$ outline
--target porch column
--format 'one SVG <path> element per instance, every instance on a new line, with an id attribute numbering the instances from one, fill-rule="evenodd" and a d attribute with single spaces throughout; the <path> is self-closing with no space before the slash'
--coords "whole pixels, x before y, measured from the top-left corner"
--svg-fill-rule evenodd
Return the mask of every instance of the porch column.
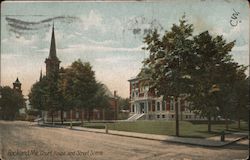
<path id="1" fill-rule="evenodd" d="M 138 114 L 139 113 L 138 108 L 138 104 L 136 103 L 135 107 L 136 105 L 136 113 Z"/>
<path id="2" fill-rule="evenodd" d="M 140 111 L 140 104 L 138 102 L 137 107 L 137 112 L 139 115 Z"/>
<path id="3" fill-rule="evenodd" d="M 144 105 L 145 107 L 144 112 L 147 113 L 148 113 L 148 102 L 146 101 L 145 100 Z"/>
<path id="4" fill-rule="evenodd" d="M 136 113 L 137 112 L 136 107 L 136 103 L 134 103 L 134 112 Z"/>

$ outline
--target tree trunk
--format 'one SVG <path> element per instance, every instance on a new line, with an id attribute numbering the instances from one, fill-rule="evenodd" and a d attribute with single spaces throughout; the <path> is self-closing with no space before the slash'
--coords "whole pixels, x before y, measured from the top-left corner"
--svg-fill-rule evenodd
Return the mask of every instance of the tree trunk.
<path id="1" fill-rule="evenodd" d="M 240 131 L 241 127 L 241 120 L 239 110 L 237 116 L 238 114 L 238 128 Z"/>
<path id="2" fill-rule="evenodd" d="M 90 109 L 88 107 L 87 111 L 88 117 L 88 122 L 90 122 Z"/>
<path id="3" fill-rule="evenodd" d="M 174 96 L 174 103 L 175 113 L 176 127 L 176 136 L 179 136 L 179 114 L 178 116 L 179 110 L 179 103 L 176 105 L 176 98 Z M 178 102 L 180 101 L 177 101 Z"/>
<path id="4" fill-rule="evenodd" d="M 63 125 L 64 120 L 62 119 L 64 119 L 63 116 L 63 110 L 59 111 L 61 112 L 61 124 Z"/>
<path id="5" fill-rule="evenodd" d="M 70 122 L 70 127 L 72 130 L 72 113 L 73 115 L 72 110 L 71 108 L 70 113 L 70 118 L 71 124 Z"/>
<path id="6" fill-rule="evenodd" d="M 238 129 L 241 129 L 241 120 L 239 116 L 238 119 Z"/>
<path id="7" fill-rule="evenodd" d="M 51 114 L 53 115 L 51 115 L 52 117 L 52 124 L 54 124 L 54 115 L 53 110 Z"/>
<path id="8" fill-rule="evenodd" d="M 228 118 L 226 114 L 225 119 L 226 130 L 228 130 Z"/>
<path id="9" fill-rule="evenodd" d="M 211 130 L 211 116 L 209 112 L 208 117 L 208 131 L 210 134 Z"/>
<path id="10" fill-rule="evenodd" d="M 105 109 L 102 109 L 103 113 L 102 111 L 103 115 L 103 120 L 105 120 Z"/>
<path id="11" fill-rule="evenodd" d="M 42 116 L 43 124 L 45 124 L 45 113 L 47 112 L 43 111 L 42 112 Z"/>
<path id="12" fill-rule="evenodd" d="M 81 109 L 81 127 L 83 127 L 83 109 Z"/>

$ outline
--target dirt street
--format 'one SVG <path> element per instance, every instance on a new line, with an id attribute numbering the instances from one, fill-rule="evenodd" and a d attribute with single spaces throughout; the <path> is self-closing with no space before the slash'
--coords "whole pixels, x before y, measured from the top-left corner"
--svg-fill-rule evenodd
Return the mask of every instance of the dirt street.
<path id="1" fill-rule="evenodd" d="M 0 121 L 0 157 L 4 160 L 81 160 L 156 160 L 215 160 L 239 160 L 247 157 L 248 151 L 248 147 L 247 140 L 244 140 L 232 145 L 221 148 L 209 148 L 187 145 L 141 139 L 117 136 L 97 133 L 78 131 L 62 128 L 39 127 L 29 122 L 10 122 Z"/>

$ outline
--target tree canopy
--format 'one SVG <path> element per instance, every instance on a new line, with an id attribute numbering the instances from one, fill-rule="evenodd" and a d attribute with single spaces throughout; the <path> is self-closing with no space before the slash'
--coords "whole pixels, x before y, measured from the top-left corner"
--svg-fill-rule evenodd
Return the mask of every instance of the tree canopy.
<path id="1" fill-rule="evenodd" d="M 35 108 L 41 110 L 49 111 L 51 112 L 60 110 L 61 111 L 66 111 L 76 109 L 81 111 L 85 109 L 89 112 L 93 110 L 93 108 L 104 108 L 109 106 L 108 98 L 103 87 L 101 83 L 97 82 L 95 78 L 95 73 L 92 69 L 92 67 L 89 62 L 83 62 L 80 60 L 73 62 L 69 67 L 65 68 L 61 68 L 59 75 L 54 76 L 44 77 L 33 85 L 29 96 L 31 104 Z"/>
<path id="2" fill-rule="evenodd" d="M 227 42 L 221 35 L 213 36 L 207 30 L 197 35 L 193 35 L 194 28 L 192 24 L 188 24 L 184 15 L 179 21 L 178 25 L 174 24 L 170 31 L 166 31 L 162 36 L 155 30 L 144 38 L 144 43 L 148 46 L 143 48 L 149 52 L 149 56 L 143 62 L 144 65 L 139 76 L 143 77 L 147 77 L 151 88 L 159 95 L 178 97 L 185 96 L 190 103 L 191 101 L 190 109 L 202 115 L 207 117 L 210 122 L 212 116 L 216 116 L 220 115 L 225 116 L 229 116 L 226 114 L 230 109 L 231 102 L 229 97 L 232 91 L 236 89 L 234 86 L 244 80 L 246 67 L 240 65 L 234 61 L 230 53 L 235 44 L 235 41 Z M 210 131 L 211 127 L 209 122 L 208 130 Z"/>
<path id="3" fill-rule="evenodd" d="M 0 87 L 0 96 L 1 94 L 0 103 L 0 118 L 6 120 L 14 120 L 19 112 L 19 108 L 20 109 L 24 107 L 25 107 L 25 101 L 22 94 L 11 88 L 7 86 L 3 87 Z"/>

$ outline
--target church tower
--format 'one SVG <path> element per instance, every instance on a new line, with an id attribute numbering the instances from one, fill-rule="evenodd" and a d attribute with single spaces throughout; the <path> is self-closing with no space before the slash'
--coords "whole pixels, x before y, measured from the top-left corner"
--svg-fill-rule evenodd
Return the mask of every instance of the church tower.
<path id="1" fill-rule="evenodd" d="M 18 76 L 16 80 L 13 84 L 13 89 L 18 92 L 21 93 L 22 93 L 21 86 L 21 84 L 18 78 Z"/>
<path id="2" fill-rule="evenodd" d="M 56 45 L 55 38 L 54 29 L 54 25 L 53 23 L 52 32 L 51 42 L 49 56 L 45 61 L 46 65 L 46 76 L 51 77 L 49 76 L 58 75 L 59 71 L 59 66 L 61 61 L 57 58 L 56 51 Z"/>

